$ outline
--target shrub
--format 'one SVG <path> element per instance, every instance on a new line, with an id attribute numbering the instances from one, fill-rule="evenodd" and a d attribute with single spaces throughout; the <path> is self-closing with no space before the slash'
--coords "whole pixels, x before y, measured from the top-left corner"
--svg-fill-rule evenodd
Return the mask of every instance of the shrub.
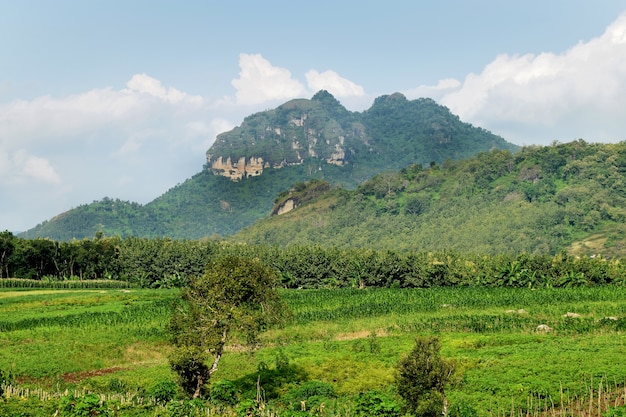
<path id="1" fill-rule="evenodd" d="M 317 407 L 326 402 L 336 397 L 334 389 L 332 385 L 321 381 L 307 381 L 300 386 L 289 391 L 284 397 L 286 403 L 290 404 L 290 409 L 294 411 L 302 410 L 304 408 L 310 410 Z"/>
<path id="2" fill-rule="evenodd" d="M 355 417 L 362 417 L 377 416 L 384 417 L 398 417 L 401 415 L 400 408 L 394 400 L 386 395 L 377 391 L 367 391 L 369 392 L 362 393 L 358 395 L 355 401 Z"/>
<path id="3" fill-rule="evenodd" d="M 616 407 L 612 407 L 608 410 L 601 416 L 605 417 L 626 417 L 626 406 L 620 406 Z"/>
<path id="4" fill-rule="evenodd" d="M 107 417 L 112 415 L 111 411 L 107 408 L 105 403 L 101 401 L 98 395 L 94 394 L 88 394 L 82 397 L 76 397 L 73 394 L 63 397 L 60 402 L 60 417 L 92 417 L 96 416 L 101 417 Z"/>
<path id="5" fill-rule="evenodd" d="M 463 402 L 461 402 L 452 405 L 449 410 L 448 415 L 450 417 L 476 417 L 478 413 L 477 413 L 476 409 L 469 405 Z"/>
<path id="6" fill-rule="evenodd" d="M 218 404 L 223 404 L 233 406 L 238 403 L 239 399 L 238 400 L 239 394 L 234 383 L 230 381 L 219 381 L 211 386 L 209 394 L 211 402 Z"/>
<path id="7" fill-rule="evenodd" d="M 190 400 L 176 401 L 171 401 L 167 404 L 166 409 L 168 413 L 168 417 L 198 417 L 206 415 L 206 408 L 204 403 L 199 399 L 194 399 Z"/>
<path id="8" fill-rule="evenodd" d="M 155 402 L 161 405 L 164 405 L 171 401 L 176 397 L 177 389 L 177 384 L 171 381 L 163 381 L 157 383 L 150 388 L 149 395 L 154 398 Z"/>
<path id="9" fill-rule="evenodd" d="M 407 411 L 418 416 L 437 416 L 441 414 L 445 407 L 446 400 L 444 391 L 444 387 L 449 380 L 453 370 L 453 365 L 440 356 L 440 343 L 437 337 L 417 337 L 415 346 L 411 352 L 399 362 L 396 382 L 399 395 L 404 399 Z"/>

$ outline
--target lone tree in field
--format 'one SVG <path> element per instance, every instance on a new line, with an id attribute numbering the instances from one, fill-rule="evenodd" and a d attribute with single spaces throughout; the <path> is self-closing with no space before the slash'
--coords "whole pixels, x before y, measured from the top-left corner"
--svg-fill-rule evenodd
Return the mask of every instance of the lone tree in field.
<path id="1" fill-rule="evenodd" d="M 210 262 L 203 276 L 192 279 L 188 287 L 183 289 L 181 299 L 173 313 L 170 327 L 175 348 L 170 358 L 170 365 L 178 375 L 181 386 L 189 395 L 195 398 L 200 397 L 212 373 L 216 371 L 226 343 L 231 335 L 235 335 L 249 343 L 253 343 L 259 333 L 271 325 L 279 323 L 285 316 L 286 308 L 277 291 L 279 280 L 274 271 L 257 260 L 233 256 L 224 256 Z"/>
<path id="2" fill-rule="evenodd" d="M 398 363 L 396 382 L 398 393 L 405 401 L 407 411 L 417 416 L 423 416 L 434 417 L 447 414 L 448 406 L 444 388 L 452 376 L 454 369 L 453 364 L 440 356 L 440 343 L 437 337 L 418 337 L 412 351 Z"/>

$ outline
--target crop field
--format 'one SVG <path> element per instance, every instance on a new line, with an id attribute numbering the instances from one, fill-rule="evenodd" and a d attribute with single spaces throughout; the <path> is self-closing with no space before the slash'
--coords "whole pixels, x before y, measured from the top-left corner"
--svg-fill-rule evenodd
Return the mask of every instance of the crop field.
<path id="1" fill-rule="evenodd" d="M 626 397 L 626 287 L 593 287 L 549 289 L 456 288 L 337 290 L 284 290 L 282 294 L 293 312 L 285 327 L 264 331 L 258 346 L 251 348 L 236 340 L 230 344 L 211 383 L 230 382 L 240 401 L 261 394 L 270 402 L 276 402 L 307 381 L 318 381 L 331 385 L 336 395 L 324 408 L 312 410 L 310 415 L 353 416 L 353 399 L 360 393 L 374 390 L 394 396 L 394 373 L 399 360 L 412 349 L 416 335 L 436 335 L 441 342 L 442 356 L 455 362 L 455 374 L 446 394 L 451 404 L 469 406 L 480 416 L 540 415 L 603 416 L 611 407 L 622 406 Z M 119 415 L 146 416 L 168 415 L 151 399 L 156 385 L 176 379 L 168 367 L 168 324 L 172 304 L 179 291 L 113 288 L 107 289 L 0 289 L 0 371 L 8 376 L 0 411 L 19 408 L 23 416 L 53 416 L 62 396 L 96 393 L 104 400 L 118 404 Z M 222 408 L 222 415 L 237 415 L 234 409 Z"/>

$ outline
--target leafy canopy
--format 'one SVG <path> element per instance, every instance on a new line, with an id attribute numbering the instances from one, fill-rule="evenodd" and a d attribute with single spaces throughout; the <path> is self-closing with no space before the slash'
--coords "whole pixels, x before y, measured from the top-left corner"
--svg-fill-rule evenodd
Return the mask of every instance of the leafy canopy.
<path id="1" fill-rule="evenodd" d="M 404 400 L 408 411 L 418 416 L 430 416 L 435 417 L 441 415 L 443 410 L 445 416 L 447 409 L 447 403 L 444 389 L 454 370 L 453 364 L 440 356 L 440 343 L 437 337 L 418 337 L 411 352 L 399 362 L 396 383 L 398 392 Z"/>
<path id="2" fill-rule="evenodd" d="M 202 395 L 204 386 L 212 373 L 216 371 L 226 343 L 231 335 L 235 335 L 249 343 L 254 343 L 258 334 L 269 326 L 281 322 L 287 310 L 277 291 L 279 280 L 275 272 L 256 259 L 228 255 L 209 262 L 205 274 L 198 278 L 192 279 L 189 286 L 183 289 L 180 302 L 172 315 L 171 328 L 175 349 L 170 359 L 171 368 L 178 374 L 180 383 L 184 390 L 195 397 Z M 213 362 L 210 367 L 206 364 L 211 358 Z"/>

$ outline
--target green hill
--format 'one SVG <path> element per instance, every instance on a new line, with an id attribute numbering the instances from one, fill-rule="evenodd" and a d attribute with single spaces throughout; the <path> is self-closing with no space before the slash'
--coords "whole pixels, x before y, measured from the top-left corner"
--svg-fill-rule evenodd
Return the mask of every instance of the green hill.
<path id="1" fill-rule="evenodd" d="M 216 235 L 229 235 L 268 215 L 277 195 L 298 182 L 321 178 L 332 185 L 352 189 L 380 172 L 400 169 L 412 164 L 425 165 L 463 158 L 493 149 L 516 150 L 516 146 L 485 130 L 462 122 L 446 108 L 429 99 L 408 100 L 398 93 L 377 98 L 370 109 L 363 112 L 349 112 L 327 91 L 321 91 L 310 99 L 292 100 L 274 109 L 254 114 L 245 118 L 241 125 L 228 132 L 218 135 L 214 144 L 207 152 L 207 164 L 200 172 L 146 205 L 141 205 L 110 198 L 83 205 L 57 216 L 20 235 L 25 238 L 48 237 L 57 240 L 92 237 L 98 232 L 108 235 L 155 237 L 164 236 L 193 239 Z"/>
<path id="2" fill-rule="evenodd" d="M 302 203 L 295 209 L 280 215 L 275 215 L 241 231 L 232 237 L 233 241 L 283 246 L 317 244 L 344 248 L 357 247 L 416 251 L 453 249 L 465 252 L 492 254 L 525 252 L 539 254 L 553 254 L 565 250 L 581 255 L 626 256 L 626 143 L 612 144 L 590 144 L 580 140 L 571 143 L 542 147 L 527 147 L 515 153 L 501 150 L 486 152 L 465 160 L 449 161 L 426 168 L 414 165 L 396 172 L 380 173 L 354 190 L 332 189 Z M 298 203 L 308 187 L 301 185 L 296 189 L 282 194 L 272 212 L 279 213 L 281 207 L 293 206 L 289 201 L 293 197 Z M 314 182 L 309 187 L 320 190 L 320 184 Z"/>

